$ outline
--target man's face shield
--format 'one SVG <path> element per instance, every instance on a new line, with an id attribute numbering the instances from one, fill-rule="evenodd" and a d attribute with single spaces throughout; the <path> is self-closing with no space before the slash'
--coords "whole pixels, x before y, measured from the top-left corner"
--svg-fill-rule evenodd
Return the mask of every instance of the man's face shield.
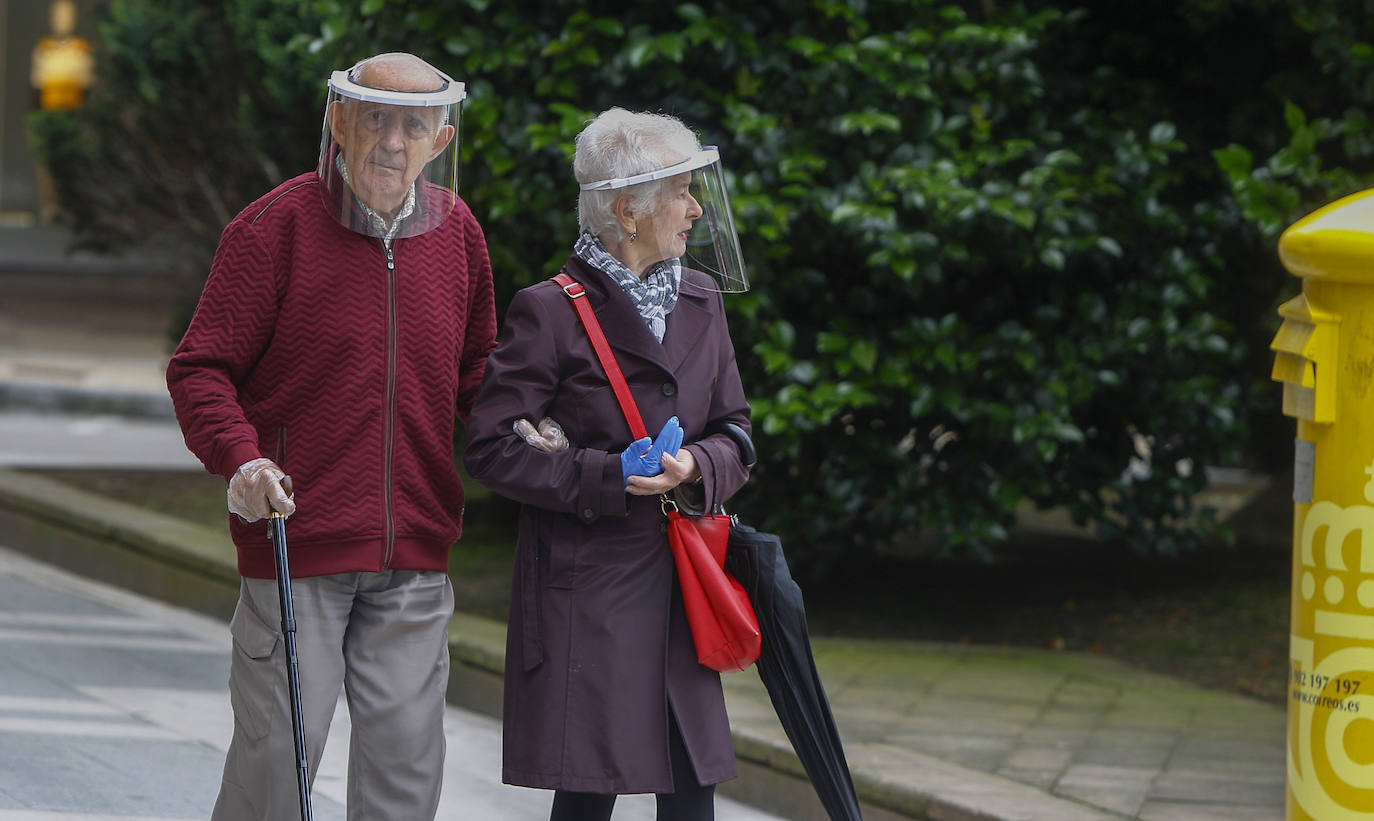
<path id="1" fill-rule="evenodd" d="M 460 143 L 461 102 L 465 97 L 464 85 L 435 70 L 439 85 L 431 91 L 398 91 L 369 87 L 349 78 L 350 71 L 337 71 L 331 76 L 324 120 L 318 169 L 326 208 L 346 227 L 367 235 L 394 238 L 417 235 L 438 226 L 455 207 Z"/>
<path id="2" fill-rule="evenodd" d="M 715 146 L 707 146 L 684 160 L 661 169 L 628 177 L 581 184 L 581 190 L 616 190 L 655 181 L 666 181 L 659 210 L 651 221 L 655 227 L 655 233 L 664 232 L 666 239 L 661 240 L 666 256 L 679 256 L 685 266 L 708 274 L 716 284 L 715 290 L 725 293 L 741 293 L 750 289 L 743 261 L 718 151 Z M 677 178 L 688 175 L 685 192 L 677 191 Z M 689 221 L 691 227 L 685 231 L 685 251 L 679 232 Z M 661 241 L 642 232 L 639 241 Z M 677 205 L 681 193 L 687 194 L 691 200 Z"/>

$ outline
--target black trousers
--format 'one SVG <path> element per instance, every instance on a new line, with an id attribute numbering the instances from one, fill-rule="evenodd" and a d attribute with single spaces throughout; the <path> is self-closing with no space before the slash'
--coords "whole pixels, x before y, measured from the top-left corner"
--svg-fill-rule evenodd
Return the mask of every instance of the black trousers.
<path id="1" fill-rule="evenodd" d="M 671 769 L 675 790 L 672 794 L 656 794 L 657 821 L 714 821 L 714 785 L 698 785 L 675 718 L 670 711 L 669 734 L 669 746 Z M 555 793 L 549 821 L 610 821 L 617 795 L 612 794 L 585 793 L 560 790 Z"/>

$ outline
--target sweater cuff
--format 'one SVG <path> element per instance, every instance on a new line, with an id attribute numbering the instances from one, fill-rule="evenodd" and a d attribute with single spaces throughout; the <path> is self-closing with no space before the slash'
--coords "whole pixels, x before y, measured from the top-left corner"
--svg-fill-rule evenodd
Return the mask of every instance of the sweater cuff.
<path id="1" fill-rule="evenodd" d="M 224 452 L 220 459 L 218 473 L 228 481 L 240 466 L 254 459 L 261 458 L 261 454 L 255 444 L 248 442 L 240 442 L 232 445 Z"/>

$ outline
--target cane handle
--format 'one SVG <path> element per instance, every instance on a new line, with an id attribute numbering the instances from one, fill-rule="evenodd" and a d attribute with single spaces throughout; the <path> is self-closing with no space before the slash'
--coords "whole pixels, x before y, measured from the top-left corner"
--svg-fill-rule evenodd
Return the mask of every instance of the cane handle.
<path id="1" fill-rule="evenodd" d="M 280 482 L 281 485 L 288 497 L 294 494 L 293 482 L 289 476 L 284 476 Z M 286 518 L 283 514 L 275 509 L 271 509 L 269 517 L 274 519 L 281 518 Z"/>

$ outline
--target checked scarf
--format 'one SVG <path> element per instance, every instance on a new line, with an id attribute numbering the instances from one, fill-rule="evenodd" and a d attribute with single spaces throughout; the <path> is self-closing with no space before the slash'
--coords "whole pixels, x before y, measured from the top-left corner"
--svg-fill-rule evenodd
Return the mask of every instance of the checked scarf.
<path id="1" fill-rule="evenodd" d="M 666 327 L 666 316 L 676 305 L 681 275 L 680 261 L 675 257 L 653 264 L 643 279 L 633 273 L 623 263 L 608 252 L 599 238 L 589 232 L 583 232 L 573 247 L 575 255 L 613 280 L 626 292 L 658 341 L 662 342 Z"/>

